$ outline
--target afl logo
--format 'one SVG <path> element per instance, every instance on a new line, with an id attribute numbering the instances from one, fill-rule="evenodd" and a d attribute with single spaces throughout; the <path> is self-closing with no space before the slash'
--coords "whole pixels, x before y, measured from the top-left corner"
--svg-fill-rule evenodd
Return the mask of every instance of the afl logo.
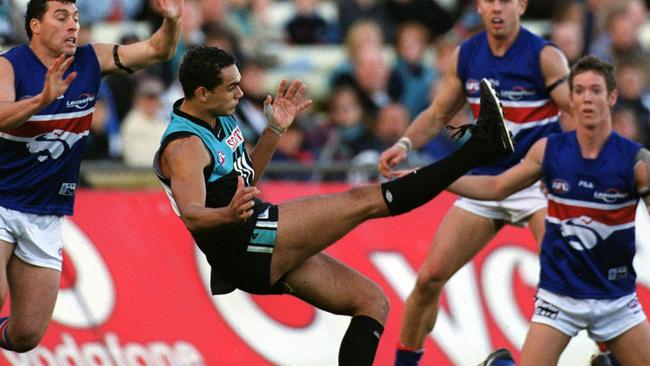
<path id="1" fill-rule="evenodd" d="M 468 79 L 466 82 L 465 86 L 467 93 L 467 94 L 471 94 L 479 92 L 480 88 L 480 84 L 478 80 L 472 79 Z"/>
<path id="2" fill-rule="evenodd" d="M 219 164 L 219 165 L 223 165 L 225 163 L 226 157 L 225 159 L 225 155 L 222 151 L 218 151 L 217 154 L 217 160 Z"/>
<path id="3" fill-rule="evenodd" d="M 565 193 L 569 191 L 570 187 L 569 183 L 561 179 L 553 179 L 551 189 L 556 193 Z"/>

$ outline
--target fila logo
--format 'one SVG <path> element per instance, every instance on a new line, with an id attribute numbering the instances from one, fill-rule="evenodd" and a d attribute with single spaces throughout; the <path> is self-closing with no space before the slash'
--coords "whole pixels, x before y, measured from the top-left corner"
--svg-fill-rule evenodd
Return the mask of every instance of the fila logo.
<path id="1" fill-rule="evenodd" d="M 587 188 L 589 189 L 594 189 L 593 182 L 583 181 L 585 180 L 580 180 L 578 184 L 581 187 Z"/>

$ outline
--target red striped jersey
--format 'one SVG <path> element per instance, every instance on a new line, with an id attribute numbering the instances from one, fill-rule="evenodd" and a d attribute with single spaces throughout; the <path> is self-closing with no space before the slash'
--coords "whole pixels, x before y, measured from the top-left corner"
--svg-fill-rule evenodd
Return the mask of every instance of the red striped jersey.
<path id="1" fill-rule="evenodd" d="M 542 166 L 544 181 L 548 190 L 548 209 L 545 234 L 542 244 L 540 258 L 541 264 L 540 287 L 559 294 L 576 298 L 607 299 L 620 297 L 635 291 L 636 274 L 632 264 L 635 253 L 635 214 L 639 199 L 634 180 L 634 168 L 640 145 L 613 133 L 608 138 L 596 159 L 586 159 L 582 157 L 575 131 L 549 136 Z"/>
<path id="2" fill-rule="evenodd" d="M 73 63 L 63 77 L 76 70 L 78 74 L 66 92 L 52 103 L 39 111 L 21 126 L 0 132 L 0 206 L 27 213 L 59 215 L 71 215 L 73 211 L 74 199 L 79 176 L 79 170 L 83 146 L 88 135 L 101 78 L 100 67 L 95 53 L 91 45 L 77 48 Z M 14 69 L 16 100 L 24 99 L 38 94 L 42 91 L 47 69 L 26 44 L 11 49 L 1 56 L 9 60 Z"/>
<path id="3" fill-rule="evenodd" d="M 532 145 L 539 139 L 553 133 L 560 132 L 559 121 L 559 107 L 552 101 L 546 88 L 540 65 L 540 52 L 549 42 L 539 37 L 522 27 L 515 41 L 503 56 L 494 56 L 488 44 L 486 32 L 482 32 L 472 37 L 461 44 L 457 68 L 457 73 L 463 84 L 466 97 L 475 119 L 480 109 L 479 81 L 483 78 L 489 79 L 498 94 L 503 107 L 506 125 L 514 135 L 515 152 L 491 165 L 473 170 L 475 174 L 496 175 L 506 170 L 520 161 Z"/>

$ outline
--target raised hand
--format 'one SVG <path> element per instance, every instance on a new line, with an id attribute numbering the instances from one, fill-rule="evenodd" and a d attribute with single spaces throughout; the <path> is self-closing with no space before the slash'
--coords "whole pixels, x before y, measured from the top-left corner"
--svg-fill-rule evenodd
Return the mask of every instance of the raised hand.
<path id="1" fill-rule="evenodd" d="M 53 102 L 56 98 L 65 93 L 77 75 L 77 72 L 71 72 L 67 77 L 63 78 L 65 71 L 69 68 L 73 61 L 73 57 L 66 57 L 65 55 L 61 55 L 56 59 L 48 69 L 45 78 L 43 89 L 41 93 L 42 103 L 44 105 L 48 105 Z"/>
<path id="2" fill-rule="evenodd" d="M 313 101 L 309 99 L 305 100 L 304 95 L 307 87 L 300 80 L 294 80 L 287 89 L 287 80 L 282 80 L 277 89 L 274 100 L 269 96 L 265 99 L 264 104 L 265 113 L 268 121 L 281 129 L 286 130 L 292 123 L 297 114 L 309 107 Z"/>
<path id="3" fill-rule="evenodd" d="M 172 20 L 177 20 L 181 18 L 185 1 L 183 0 L 157 0 L 154 7 L 160 15 L 167 19 Z"/>
<path id="4" fill-rule="evenodd" d="M 259 190 L 255 186 L 245 187 L 243 178 L 239 175 L 236 191 L 228 207 L 229 208 L 232 221 L 238 223 L 243 222 L 252 216 L 253 212 L 254 203 L 253 199 L 259 194 Z"/>

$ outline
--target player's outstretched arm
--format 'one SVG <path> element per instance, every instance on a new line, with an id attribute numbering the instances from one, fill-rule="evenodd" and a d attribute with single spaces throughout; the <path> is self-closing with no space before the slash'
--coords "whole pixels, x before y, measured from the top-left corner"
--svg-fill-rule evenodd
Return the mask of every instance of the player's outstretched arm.
<path id="1" fill-rule="evenodd" d="M 282 80 L 277 88 L 275 97 L 267 96 L 264 102 L 264 107 L 265 115 L 268 124 L 257 144 L 250 154 L 255 174 L 254 184 L 259 180 L 271 159 L 279 138 L 291 125 L 299 113 L 311 106 L 312 100 L 305 98 L 306 89 L 306 85 L 299 80 L 295 80 L 289 84 L 286 80 Z"/>
<path id="2" fill-rule="evenodd" d="M 535 143 L 521 162 L 499 175 L 495 176 L 477 176 L 467 175 L 460 178 L 450 185 L 446 190 L 464 197 L 481 200 L 501 200 L 518 191 L 533 184 L 541 178 L 542 174 L 542 162 L 547 141 L 544 137 Z"/>
<path id="3" fill-rule="evenodd" d="M 94 43 L 93 45 L 100 64 L 100 68 L 103 74 L 120 72 L 122 73 L 131 72 L 172 58 L 176 51 L 180 35 L 180 22 L 183 12 L 185 0 L 156 0 L 154 4 L 155 9 L 162 15 L 164 19 L 160 28 L 149 38 L 143 41 L 127 45 L 121 45 L 115 50 L 115 45 L 107 43 Z M 116 52 L 117 56 L 113 54 Z"/>
<path id="4" fill-rule="evenodd" d="M 0 57 L 0 131 L 14 128 L 19 126 L 40 110 L 51 103 L 66 91 L 78 73 L 73 72 L 64 78 L 64 73 L 69 67 L 73 61 L 73 57 L 66 57 L 62 55 L 56 59 L 48 69 L 45 79 L 43 89 L 38 95 L 28 98 L 15 101 L 14 73 L 13 68 L 7 59 Z"/>

